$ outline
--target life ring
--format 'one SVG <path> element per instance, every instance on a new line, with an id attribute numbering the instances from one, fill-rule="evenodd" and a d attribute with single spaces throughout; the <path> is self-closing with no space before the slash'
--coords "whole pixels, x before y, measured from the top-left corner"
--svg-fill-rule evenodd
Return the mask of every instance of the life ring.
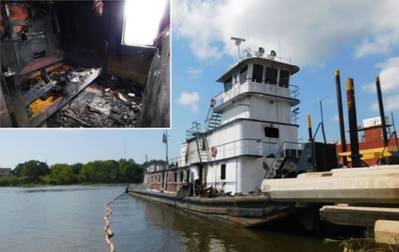
<path id="1" fill-rule="evenodd" d="M 211 155 L 214 159 L 217 155 L 217 148 L 214 146 L 212 146 L 211 149 Z"/>

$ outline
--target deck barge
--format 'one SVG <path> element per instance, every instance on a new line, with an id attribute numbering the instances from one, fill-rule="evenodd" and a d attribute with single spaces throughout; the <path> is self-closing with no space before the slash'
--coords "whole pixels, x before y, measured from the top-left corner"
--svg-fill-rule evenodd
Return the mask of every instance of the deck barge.
<path id="1" fill-rule="evenodd" d="M 283 202 L 279 203 L 273 202 L 264 195 L 263 194 L 240 196 L 222 196 L 214 198 L 209 198 L 197 196 L 191 197 L 185 197 L 181 198 L 174 194 L 151 191 L 146 190 L 131 184 L 127 192 L 132 196 L 161 203 L 184 210 L 204 215 L 209 217 L 231 222 L 247 227 L 264 225 L 272 221 L 286 217 L 296 211 L 292 203 Z"/>

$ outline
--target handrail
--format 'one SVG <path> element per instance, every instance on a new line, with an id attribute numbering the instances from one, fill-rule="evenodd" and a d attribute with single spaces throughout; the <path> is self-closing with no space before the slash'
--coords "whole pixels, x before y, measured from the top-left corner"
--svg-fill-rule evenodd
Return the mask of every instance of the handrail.
<path id="1" fill-rule="evenodd" d="M 303 149 L 302 143 L 290 141 L 285 141 L 280 143 L 264 141 L 259 139 L 249 138 L 247 139 L 240 139 L 214 146 L 218 151 L 218 156 L 221 157 L 216 159 L 213 161 L 240 155 L 257 155 L 265 157 L 274 153 L 278 159 L 281 156 L 287 156 L 286 155 L 286 150 L 291 149 L 295 149 L 295 154 L 296 158 L 299 158 L 299 151 Z M 205 150 L 200 149 L 199 154 L 197 149 L 192 150 L 185 155 L 176 157 L 169 159 L 171 165 L 174 169 L 188 165 L 192 163 L 200 162 L 202 161 L 198 159 L 198 155 L 201 155 L 201 158 L 206 158 L 206 162 L 212 161 L 207 154 L 209 151 L 209 144 Z M 275 150 L 270 153 L 264 152 L 268 150 L 266 146 L 276 146 Z M 189 158 L 189 162 L 184 159 L 187 154 Z M 290 148 L 293 144 L 295 147 Z M 283 151 L 282 155 L 281 154 L 282 150 Z M 177 163 L 177 166 L 174 164 Z M 181 166 L 181 164 L 185 164 Z"/>
<path id="2" fill-rule="evenodd" d="M 295 147 L 296 158 L 299 158 L 299 150 L 301 149 L 302 151 L 303 147 L 303 143 L 288 141 L 283 141 L 279 146 L 279 148 L 276 154 L 277 154 L 275 158 L 273 160 L 270 166 L 271 169 L 268 169 L 265 174 L 264 177 L 266 179 L 271 171 L 275 172 L 274 165 L 277 159 L 283 157 L 285 158 L 286 154 L 286 150 L 285 145 L 288 144 L 294 144 L 298 146 L 301 145 L 300 147 L 301 147 L 300 149 L 296 148 Z M 282 150 L 283 150 L 283 154 L 282 156 L 280 155 Z"/>
<path id="3" fill-rule="evenodd" d="M 296 99 L 299 95 L 299 86 L 297 85 L 289 84 L 288 87 L 282 87 L 278 84 L 280 83 L 272 84 L 252 82 L 251 80 L 245 82 L 240 84 L 235 84 L 231 89 L 226 92 L 222 92 L 213 97 L 214 98 L 216 102 L 215 107 L 219 106 L 225 102 L 231 99 L 235 96 L 244 93 L 248 92 L 252 89 L 258 90 L 260 92 L 264 92 L 265 94 L 269 94 L 269 92 L 265 89 L 269 86 L 280 88 L 281 89 L 276 89 L 276 92 L 286 92 L 282 90 L 288 90 L 288 94 L 287 92 L 289 98 Z M 242 90 L 244 89 L 248 89 L 248 91 L 246 90 Z M 283 97 L 287 95 L 282 95 Z M 275 95 L 277 94 L 272 94 Z"/>

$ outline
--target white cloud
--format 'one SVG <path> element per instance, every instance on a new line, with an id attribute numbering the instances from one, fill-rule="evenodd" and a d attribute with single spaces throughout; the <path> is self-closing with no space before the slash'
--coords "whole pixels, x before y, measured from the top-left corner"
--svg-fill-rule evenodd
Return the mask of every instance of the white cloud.
<path id="1" fill-rule="evenodd" d="M 247 41 L 243 46 L 255 49 L 260 46 L 264 47 L 267 51 L 274 49 L 281 57 L 292 57 L 295 63 L 303 65 L 321 65 L 340 48 L 351 42 L 361 42 L 354 53 L 358 58 L 374 53 L 388 52 L 399 39 L 395 34 L 399 33 L 399 19 L 397 15 L 399 11 L 399 0 L 386 0 L 376 1 L 372 0 L 330 1 L 264 0 L 248 0 L 244 2 L 240 0 L 190 0 L 174 0 L 173 18 L 174 28 L 177 37 L 181 36 L 189 39 L 191 48 L 195 56 L 201 59 L 215 60 L 226 54 L 233 56 L 236 54 L 236 48 L 230 40 L 231 36 L 245 37 Z M 281 47 L 279 52 L 279 40 Z"/>
<path id="2" fill-rule="evenodd" d="M 191 79 L 196 79 L 201 75 L 203 71 L 200 69 L 196 69 L 192 67 L 189 67 L 188 69 L 188 73 Z"/>
<path id="3" fill-rule="evenodd" d="M 386 62 L 378 64 L 377 67 L 381 68 L 381 70 L 379 74 L 381 83 L 381 88 L 383 92 L 392 92 L 399 91 L 399 55 L 398 57 L 394 57 L 387 60 Z M 364 84 L 362 87 L 363 90 L 376 93 L 376 90 L 375 83 L 371 83 L 369 84 Z"/>
<path id="4" fill-rule="evenodd" d="M 184 106 L 189 108 L 192 112 L 196 112 L 198 109 L 198 104 L 200 97 L 198 92 L 191 92 L 193 93 L 186 92 L 182 92 L 179 99 L 179 103 Z"/>
<path id="5" fill-rule="evenodd" d="M 361 58 L 370 55 L 382 54 L 386 54 L 390 52 L 391 51 L 394 44 L 399 42 L 399 33 L 389 33 L 387 34 L 382 34 L 376 38 L 372 41 L 371 41 L 367 38 L 363 40 L 362 44 L 356 47 L 356 51 L 355 54 L 356 58 Z"/>

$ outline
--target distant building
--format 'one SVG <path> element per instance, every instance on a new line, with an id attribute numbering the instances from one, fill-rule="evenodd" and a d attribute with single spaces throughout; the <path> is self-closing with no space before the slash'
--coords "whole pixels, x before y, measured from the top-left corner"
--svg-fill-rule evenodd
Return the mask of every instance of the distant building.
<path id="1" fill-rule="evenodd" d="M 363 161 L 369 165 L 376 165 L 380 158 L 385 157 L 390 157 L 392 153 L 399 149 L 399 141 L 396 136 L 392 135 L 391 125 L 389 118 L 386 118 L 386 124 L 388 132 L 388 137 L 389 139 L 388 144 L 385 148 L 382 134 L 381 121 L 380 117 L 374 117 L 372 118 L 364 119 L 361 126 L 358 127 L 359 132 L 363 133 L 360 138 L 359 145 L 360 152 Z M 350 161 L 350 144 L 347 144 L 347 151 L 342 153 L 342 148 L 341 144 L 337 144 L 337 149 L 340 161 L 342 163 L 342 157 L 345 156 L 349 159 L 347 160 Z"/>
<path id="2" fill-rule="evenodd" d="M 0 168 L 0 177 L 5 176 L 10 176 L 11 174 L 11 168 Z"/>

